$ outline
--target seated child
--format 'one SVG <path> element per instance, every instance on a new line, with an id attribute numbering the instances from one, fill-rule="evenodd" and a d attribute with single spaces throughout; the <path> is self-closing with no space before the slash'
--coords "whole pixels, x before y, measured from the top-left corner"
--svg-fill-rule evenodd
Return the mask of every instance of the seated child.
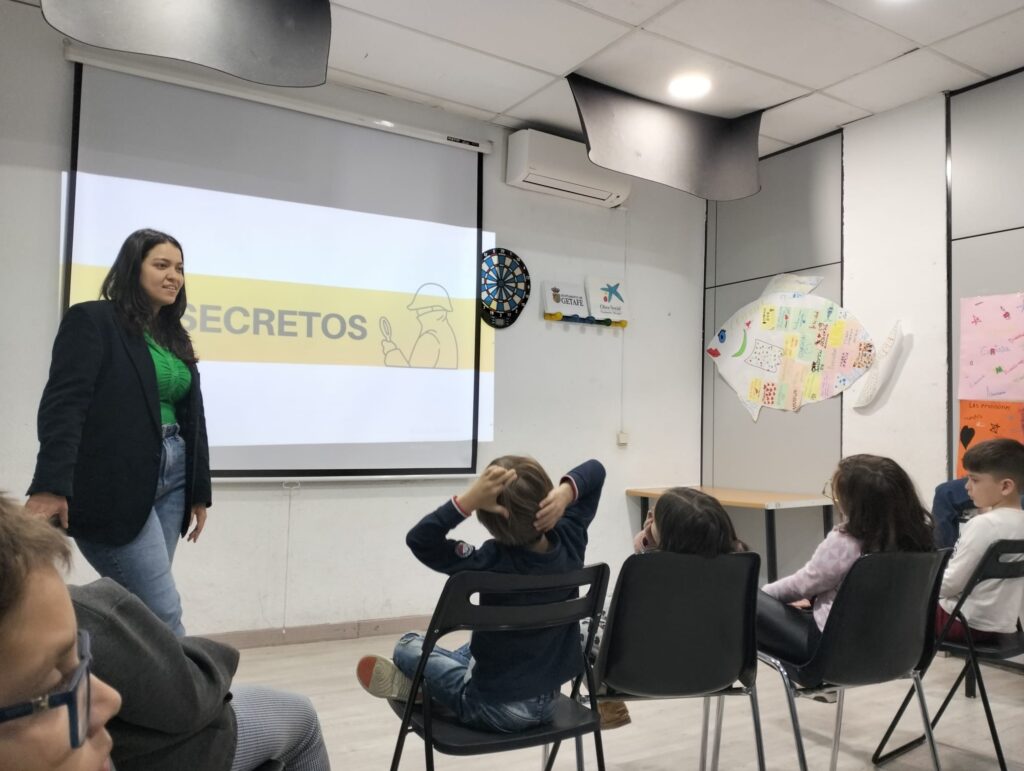
<path id="1" fill-rule="evenodd" d="M 970 578 L 990 545 L 999 539 L 1024 539 L 1024 512 L 1021 507 L 1021 493 L 1024 489 L 1024 445 L 1013 439 L 994 439 L 975 445 L 964 454 L 963 464 L 967 474 L 967 492 L 980 512 L 961 526 L 954 553 L 943 576 L 936 619 L 937 634 L 944 627 Z M 975 641 L 992 640 L 996 634 L 1014 632 L 1024 599 L 1024 581 L 990 580 L 977 585 L 961 609 Z M 948 633 L 949 640 L 964 641 L 966 630 L 959 621 L 954 621 Z"/>
<path id="2" fill-rule="evenodd" d="M 813 656 L 840 585 L 851 567 L 862 554 L 892 551 L 922 552 L 935 550 L 933 527 L 929 514 L 922 506 L 913 482 L 905 470 L 890 458 L 859 453 L 841 460 L 828 486 L 842 519 L 818 546 L 808 562 L 794 574 L 765 585 L 758 598 L 757 619 L 758 649 L 789 662 L 804 663 Z"/>
<path id="3" fill-rule="evenodd" d="M 111 736 L 105 727 L 122 704 L 118 692 L 92 674 L 88 637 L 79 633 L 69 594 L 57 566 L 66 567 L 70 559 L 69 543 L 56 528 L 25 513 L 13 500 L 0 495 L 0 662 L 0 771 L 97 771 L 110 768 Z"/>
<path id="4" fill-rule="evenodd" d="M 749 551 L 747 547 L 736 535 L 732 521 L 719 501 L 706 493 L 688 487 L 676 487 L 665 491 L 658 499 L 653 512 L 649 513 L 642 529 L 634 538 L 634 553 L 658 550 L 712 557 L 724 554 Z M 599 701 L 602 731 L 618 728 L 631 722 L 626 702 L 617 700 Z M 602 637 L 605 618 L 603 614 L 591 651 L 591 660 L 596 660 Z"/>
<path id="5" fill-rule="evenodd" d="M 252 771 L 271 759 L 279 760 L 287 771 L 330 771 L 330 763 L 316 712 L 308 697 L 262 686 L 232 683 L 240 655 L 233 647 L 200 637 L 178 637 L 141 600 L 108 577 L 86 585 L 68 587 L 79 627 L 90 632 L 96 673 L 119 690 L 123 700 L 121 712 L 107 725 L 114 742 L 112 757 L 118 771 Z"/>
<path id="6" fill-rule="evenodd" d="M 411 529 L 406 541 L 415 556 L 429 568 L 448 574 L 469 570 L 527 574 L 559 574 L 583 567 L 589 525 L 596 513 L 605 476 L 604 467 L 596 460 L 587 461 L 565 475 L 556 488 L 536 460 L 518 455 L 497 458 L 464 493 L 449 500 Z M 513 732 L 548 723 L 552 718 L 554 700 L 562 685 L 584 669 L 576 624 L 550 629 L 497 633 L 474 633 L 469 644 L 452 652 L 436 646 L 429 657 L 424 676 L 431 697 L 468 726 L 487 730 Z M 374 696 L 406 701 L 422 650 L 423 636 L 410 632 L 397 641 L 392 660 L 378 656 L 366 656 L 357 664 L 357 679 Z M 478 547 L 445 536 L 474 512 L 493 537 Z"/>

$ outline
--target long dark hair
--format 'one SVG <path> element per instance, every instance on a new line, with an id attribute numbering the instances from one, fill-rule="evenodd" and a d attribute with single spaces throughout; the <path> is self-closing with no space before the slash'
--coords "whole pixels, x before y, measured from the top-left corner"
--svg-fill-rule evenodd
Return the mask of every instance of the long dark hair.
<path id="1" fill-rule="evenodd" d="M 832 479 L 833 491 L 838 507 L 845 519 L 841 526 L 845 532 L 861 541 L 864 553 L 891 551 L 931 551 L 935 548 L 932 518 L 920 502 L 914 484 L 905 470 L 890 458 L 859 453 L 842 459 Z"/>
<path id="2" fill-rule="evenodd" d="M 709 557 L 741 551 L 747 551 L 746 545 L 737 538 L 732 521 L 718 500 L 700 491 L 684 487 L 675 487 L 664 492 L 659 498 L 654 511 L 655 524 L 658 531 L 658 549 L 665 551 L 686 554 L 694 554 Z"/>
<path id="3" fill-rule="evenodd" d="M 171 235 L 152 229 L 140 229 L 129 235 L 124 242 L 101 287 L 101 297 L 114 303 L 121 321 L 132 332 L 141 336 L 146 331 L 159 343 L 187 363 L 194 363 L 196 358 L 190 337 L 181 322 L 187 306 L 186 290 L 183 284 L 173 304 L 163 306 L 154 316 L 151 302 L 140 285 L 141 263 L 153 248 L 164 243 L 172 245 L 183 253 L 180 243 Z"/>

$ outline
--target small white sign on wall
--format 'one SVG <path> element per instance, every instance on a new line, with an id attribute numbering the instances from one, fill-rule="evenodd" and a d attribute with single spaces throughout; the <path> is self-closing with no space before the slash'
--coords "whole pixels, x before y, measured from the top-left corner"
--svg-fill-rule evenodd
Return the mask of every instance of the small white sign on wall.
<path id="1" fill-rule="evenodd" d="M 626 307 L 626 294 L 624 288 L 624 283 L 621 278 L 595 277 L 587 277 L 585 281 L 589 305 L 590 315 L 599 321 L 608 320 L 615 322 L 622 321 L 628 321 L 628 315 Z"/>
<path id="2" fill-rule="evenodd" d="M 544 309 L 545 315 L 562 314 L 562 316 L 577 316 L 584 318 L 589 314 L 585 292 L 583 284 L 569 282 L 543 281 Z"/>

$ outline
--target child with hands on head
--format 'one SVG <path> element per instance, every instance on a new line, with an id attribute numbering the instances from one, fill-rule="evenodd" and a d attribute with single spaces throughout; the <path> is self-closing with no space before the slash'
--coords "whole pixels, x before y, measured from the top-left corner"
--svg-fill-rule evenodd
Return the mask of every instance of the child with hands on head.
<path id="1" fill-rule="evenodd" d="M 555 486 L 536 460 L 522 456 L 505 456 L 495 459 L 464 493 L 452 497 L 410 529 L 406 540 L 415 557 L 426 566 L 448 575 L 467 570 L 536 575 L 562 574 L 582 567 L 587 543 L 587 529 L 596 512 L 605 476 L 603 465 L 592 459 L 569 471 Z M 452 652 L 436 646 L 429 656 L 424 675 L 431 698 L 452 712 L 462 723 L 478 729 L 514 732 L 550 722 L 559 688 L 584 668 L 575 624 L 549 629 L 509 632 L 474 632 L 469 643 Z M 422 653 L 423 635 L 409 632 L 397 642 L 392 660 L 378 656 L 364 657 L 357 666 L 357 678 L 367 691 L 378 697 L 408 700 L 413 675 Z M 478 547 L 446 536 L 474 513 L 492 537 Z M 556 599 L 545 594 L 539 597 L 527 595 L 519 600 L 525 603 Z M 512 598 L 494 597 L 493 603 L 512 602 Z"/>

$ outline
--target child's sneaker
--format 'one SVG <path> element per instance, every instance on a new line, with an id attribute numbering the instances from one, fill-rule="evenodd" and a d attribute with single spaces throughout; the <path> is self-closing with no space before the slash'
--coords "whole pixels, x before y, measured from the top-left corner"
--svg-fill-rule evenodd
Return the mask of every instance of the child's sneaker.
<path id="1" fill-rule="evenodd" d="M 412 682 L 391 660 L 380 656 L 364 656 L 357 664 L 357 678 L 362 687 L 373 696 L 401 701 L 408 701 L 410 693 Z"/>

